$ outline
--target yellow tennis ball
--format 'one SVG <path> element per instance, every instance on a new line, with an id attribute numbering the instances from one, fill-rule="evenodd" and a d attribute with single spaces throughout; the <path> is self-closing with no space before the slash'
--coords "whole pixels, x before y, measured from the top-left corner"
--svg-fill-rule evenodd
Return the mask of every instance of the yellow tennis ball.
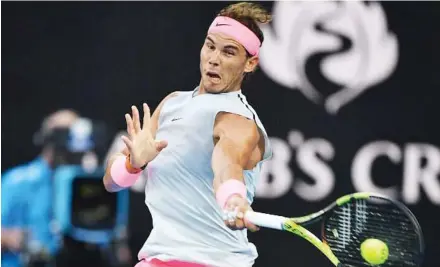
<path id="1" fill-rule="evenodd" d="M 366 239 L 361 245 L 360 249 L 362 257 L 369 263 L 372 265 L 378 265 L 382 264 L 388 259 L 389 253 L 388 246 L 382 241 L 378 239 L 370 238 L 371 239 Z"/>

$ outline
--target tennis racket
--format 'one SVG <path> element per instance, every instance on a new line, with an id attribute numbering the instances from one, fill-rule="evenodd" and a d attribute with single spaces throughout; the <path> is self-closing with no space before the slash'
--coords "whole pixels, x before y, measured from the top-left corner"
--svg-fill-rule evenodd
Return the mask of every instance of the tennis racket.
<path id="1" fill-rule="evenodd" d="M 245 213 L 245 218 L 254 224 L 263 227 L 290 232 L 307 240 L 317 248 L 337 267 L 359 267 L 372 266 L 361 257 L 360 248 L 363 241 L 370 238 L 379 239 L 387 244 L 389 252 L 388 259 L 382 264 L 377 266 L 386 267 L 414 267 L 421 266 L 424 252 L 424 242 L 421 228 L 416 218 L 406 206 L 399 202 L 386 197 L 371 193 L 362 192 L 343 196 L 339 198 L 324 209 L 310 215 L 294 218 L 290 218 L 251 211 Z M 302 226 L 321 222 L 321 239 Z"/>

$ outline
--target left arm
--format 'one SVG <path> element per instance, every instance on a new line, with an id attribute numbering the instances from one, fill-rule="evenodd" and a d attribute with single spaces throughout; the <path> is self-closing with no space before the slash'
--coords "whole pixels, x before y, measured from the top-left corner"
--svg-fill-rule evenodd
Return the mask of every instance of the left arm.
<path id="1" fill-rule="evenodd" d="M 239 115 L 228 113 L 220 113 L 217 117 L 214 127 L 214 139 L 216 141 L 212 157 L 212 167 L 214 174 L 214 192 L 217 192 L 217 190 L 221 184 L 230 179 L 236 179 L 244 183 L 243 172 L 246 168 L 252 154 L 258 144 L 259 138 L 259 133 L 255 122 Z"/>
<path id="2" fill-rule="evenodd" d="M 237 211 L 237 216 L 224 222 L 232 229 L 242 229 L 246 227 L 253 231 L 258 230 L 258 227 L 244 220 L 244 213 L 251 208 L 246 198 L 246 191 L 243 171 L 247 168 L 252 155 L 259 143 L 260 135 L 255 122 L 239 115 L 228 113 L 220 113 L 216 119 L 214 127 L 214 135 L 215 145 L 212 157 L 212 167 L 214 174 L 213 186 L 217 201 L 221 207 L 220 208 L 230 211 Z"/>

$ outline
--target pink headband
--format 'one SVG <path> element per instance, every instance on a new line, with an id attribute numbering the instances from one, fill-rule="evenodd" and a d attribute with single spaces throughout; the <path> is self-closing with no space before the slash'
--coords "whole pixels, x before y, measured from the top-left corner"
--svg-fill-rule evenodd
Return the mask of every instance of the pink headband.
<path id="1" fill-rule="evenodd" d="M 245 26 L 239 22 L 231 18 L 223 16 L 217 16 L 214 20 L 210 26 L 208 33 L 222 33 L 227 35 L 233 38 L 244 46 L 244 47 L 250 54 L 254 56 L 259 54 L 259 50 L 261 45 L 261 43 L 257 36 L 250 30 Z"/>

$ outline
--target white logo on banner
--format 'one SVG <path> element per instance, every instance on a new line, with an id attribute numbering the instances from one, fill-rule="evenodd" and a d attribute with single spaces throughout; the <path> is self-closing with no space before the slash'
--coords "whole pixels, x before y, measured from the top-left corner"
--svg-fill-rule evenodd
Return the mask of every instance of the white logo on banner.
<path id="1" fill-rule="evenodd" d="M 261 25 L 265 38 L 260 57 L 260 66 L 267 76 L 283 86 L 301 91 L 306 97 L 316 103 L 323 103 L 327 111 L 334 114 L 343 106 L 374 85 L 386 79 L 394 70 L 397 64 L 398 54 L 397 37 L 392 33 L 388 32 L 385 14 L 379 2 L 366 4 L 359 1 L 326 2 L 302 1 L 282 1 L 275 3 L 273 25 Z M 338 91 L 327 96 L 323 95 L 313 84 L 314 80 L 308 77 L 305 66 L 312 56 L 320 56 L 319 71 L 329 82 L 338 84 Z M 350 47 L 344 47 L 344 41 L 351 43 Z"/>
<path id="2" fill-rule="evenodd" d="M 440 205 L 440 148 L 432 144 L 424 143 L 407 143 L 399 145 L 389 140 L 374 140 L 357 149 L 354 155 L 350 160 L 350 170 L 351 184 L 355 191 L 375 192 L 395 198 L 401 198 L 406 204 L 418 204 L 423 194 L 433 204 Z M 263 165 L 262 172 L 256 188 L 256 196 L 260 198 L 273 199 L 279 198 L 292 192 L 302 199 L 310 202 L 315 201 L 321 201 L 328 198 L 334 190 L 337 180 L 336 166 L 340 164 L 335 159 L 337 147 L 325 138 L 314 138 L 306 139 L 301 131 L 291 130 L 287 137 L 287 141 L 276 137 L 270 137 L 273 148 L 273 157 Z M 383 181 L 391 178 L 388 173 L 374 171 L 380 159 L 387 159 L 387 165 L 400 168 L 402 175 L 399 184 L 383 185 Z M 296 173 L 290 166 L 295 165 L 300 173 Z"/>

